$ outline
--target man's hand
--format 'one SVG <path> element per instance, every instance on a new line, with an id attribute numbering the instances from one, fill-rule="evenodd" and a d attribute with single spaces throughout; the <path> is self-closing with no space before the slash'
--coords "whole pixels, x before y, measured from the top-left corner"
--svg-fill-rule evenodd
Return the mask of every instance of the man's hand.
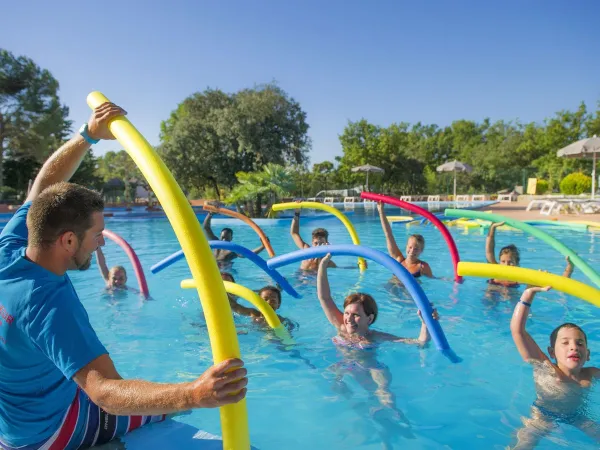
<path id="1" fill-rule="evenodd" d="M 127 112 L 118 106 L 109 102 L 105 102 L 93 111 L 88 123 L 88 135 L 93 139 L 115 140 L 115 138 L 108 127 L 109 122 L 116 117 L 128 114 Z"/>
<path id="2" fill-rule="evenodd" d="M 220 407 L 229 404 L 237 403 L 245 397 L 247 390 L 246 388 L 248 381 L 246 376 L 248 371 L 243 367 L 243 362 L 239 359 L 229 359 L 211 367 L 201 376 L 197 380 L 192 383 L 192 391 L 191 408 L 211 408 Z"/>

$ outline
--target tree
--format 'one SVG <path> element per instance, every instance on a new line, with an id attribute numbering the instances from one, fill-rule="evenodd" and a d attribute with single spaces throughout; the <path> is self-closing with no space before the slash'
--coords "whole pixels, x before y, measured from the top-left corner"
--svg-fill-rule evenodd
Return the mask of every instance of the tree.
<path id="1" fill-rule="evenodd" d="M 69 109 L 60 103 L 58 96 L 59 84 L 49 71 L 38 66 L 30 59 L 22 56 L 16 57 L 8 51 L 0 49 L 0 186 L 4 184 L 3 162 L 5 158 L 20 158 L 24 156 L 42 159 L 60 146 L 68 136 L 72 123 L 67 119 Z"/>
<path id="2" fill-rule="evenodd" d="M 244 202 L 248 204 L 247 212 L 253 217 L 261 217 L 263 209 L 263 201 L 268 202 L 264 211 L 269 211 L 271 206 L 275 200 L 287 196 L 294 187 L 292 181 L 290 170 L 280 165 L 267 163 L 260 172 L 238 172 L 237 177 L 239 183 L 232 191 L 230 195 L 226 200 L 227 203 L 239 205 Z"/>
<path id="3" fill-rule="evenodd" d="M 216 90 L 208 89 L 201 93 L 196 93 L 184 100 L 161 126 L 161 144 L 160 151 L 170 169 L 183 187 L 188 189 L 212 186 L 220 197 L 220 186 L 231 188 L 238 182 L 236 174 L 240 172 L 256 172 L 269 163 L 284 165 L 306 163 L 310 140 L 307 135 L 308 127 L 305 114 L 298 103 L 273 83 L 229 94 Z"/>
<path id="4" fill-rule="evenodd" d="M 108 182 L 116 179 L 121 181 L 122 185 L 114 182 L 106 187 L 115 190 L 121 190 L 121 186 L 127 201 L 135 202 L 135 193 L 137 186 L 141 186 L 150 192 L 150 186 L 133 160 L 125 150 L 121 150 L 117 152 L 110 151 L 96 160 L 92 160 L 95 168 L 95 174 L 103 187 Z M 84 181 L 87 177 L 84 171 L 81 176 Z M 76 172 L 76 176 L 82 171 L 82 167 Z"/>

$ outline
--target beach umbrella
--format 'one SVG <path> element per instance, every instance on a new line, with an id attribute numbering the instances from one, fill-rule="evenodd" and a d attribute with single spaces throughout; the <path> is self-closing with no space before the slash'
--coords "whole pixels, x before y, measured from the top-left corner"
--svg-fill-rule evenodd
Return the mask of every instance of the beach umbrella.
<path id="1" fill-rule="evenodd" d="M 377 173 L 384 173 L 384 169 L 368 164 L 364 165 L 363 165 L 352 168 L 352 172 L 366 172 L 366 190 L 368 191 L 369 178 L 369 174 L 370 172 Z"/>
<path id="2" fill-rule="evenodd" d="M 456 199 L 456 172 L 466 172 L 468 173 L 472 171 L 472 167 L 467 164 L 455 160 L 453 161 L 449 161 L 437 167 L 436 172 L 454 172 L 454 187 L 453 191 L 454 199 Z"/>
<path id="3" fill-rule="evenodd" d="M 565 147 L 557 152 L 558 157 L 584 158 L 588 157 L 592 157 L 593 162 L 592 175 L 592 189 L 591 198 L 595 199 L 596 183 L 596 165 L 597 153 L 600 153 L 600 138 L 594 135 L 593 137 L 580 140 Z"/>

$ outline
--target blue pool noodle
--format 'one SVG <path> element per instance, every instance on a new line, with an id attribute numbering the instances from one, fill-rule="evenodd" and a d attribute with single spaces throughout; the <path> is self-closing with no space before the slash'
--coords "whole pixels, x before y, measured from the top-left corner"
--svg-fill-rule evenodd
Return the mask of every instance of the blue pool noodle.
<path id="1" fill-rule="evenodd" d="M 217 240 L 209 241 L 210 249 L 220 249 L 229 250 L 238 254 L 248 259 L 264 271 L 286 292 L 295 298 L 301 298 L 301 296 L 277 270 L 268 267 L 267 262 L 251 250 L 240 245 L 230 242 Z M 167 257 L 155 264 L 151 268 L 151 272 L 155 274 L 163 270 L 178 261 L 185 258 L 182 249 Z"/>
<path id="2" fill-rule="evenodd" d="M 377 250 L 362 246 L 354 245 L 327 245 L 300 250 L 272 258 L 266 262 L 270 269 L 274 269 L 303 260 L 322 257 L 329 253 L 333 255 L 358 256 L 375 261 L 391 271 L 406 287 L 422 314 L 423 319 L 437 348 L 454 363 L 462 361 L 450 348 L 443 331 L 438 321 L 432 318 L 432 309 L 429 300 L 421 287 L 410 273 L 399 263 L 389 256 Z"/>

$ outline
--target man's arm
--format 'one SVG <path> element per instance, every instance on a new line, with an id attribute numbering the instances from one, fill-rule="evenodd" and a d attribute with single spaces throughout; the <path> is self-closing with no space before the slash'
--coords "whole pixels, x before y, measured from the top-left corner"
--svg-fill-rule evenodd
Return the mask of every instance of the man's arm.
<path id="1" fill-rule="evenodd" d="M 27 197 L 26 202 L 34 200 L 42 191 L 53 184 L 63 181 L 69 181 L 77 169 L 91 145 L 78 133 L 51 155 L 49 159 L 45 162 L 37 176 Z M 94 110 L 88 122 L 88 134 L 93 139 L 115 139 L 108 127 L 109 122 L 117 116 L 125 115 L 126 113 L 123 109 L 111 103 L 104 103 Z"/>
<path id="2" fill-rule="evenodd" d="M 103 252 L 99 246 L 96 251 L 96 257 L 98 264 L 100 272 L 104 280 L 107 282 L 109 278 L 109 272 Z"/>
<path id="3" fill-rule="evenodd" d="M 294 215 L 291 225 L 290 233 L 295 243 L 299 249 L 303 249 L 309 247 L 302 239 L 299 233 L 299 225 L 300 209 L 296 209 Z"/>
<path id="4" fill-rule="evenodd" d="M 229 359 L 209 368 L 203 375 L 193 382 L 174 384 L 153 383 L 141 380 L 124 380 L 118 373 L 110 357 L 105 353 L 91 362 L 75 374 L 73 379 L 86 393 L 94 403 L 110 414 L 117 415 L 157 415 L 174 413 L 196 408 L 213 408 L 238 402 L 245 397 L 247 383 L 246 372 L 240 359 Z"/>
<path id="5" fill-rule="evenodd" d="M 217 236 L 213 233 L 211 226 L 211 221 L 213 214 L 212 212 L 209 212 L 206 217 L 203 224 L 203 227 L 207 236 L 209 240 L 218 240 Z"/>
<path id="6" fill-rule="evenodd" d="M 544 354 L 532 337 L 528 333 L 525 328 L 531 305 L 537 292 L 547 292 L 551 287 L 540 288 L 542 287 L 532 287 L 525 290 L 515 308 L 510 324 L 510 328 L 513 339 L 518 350 L 523 359 L 528 362 L 533 360 L 538 361 L 549 361 L 548 357 Z"/>

